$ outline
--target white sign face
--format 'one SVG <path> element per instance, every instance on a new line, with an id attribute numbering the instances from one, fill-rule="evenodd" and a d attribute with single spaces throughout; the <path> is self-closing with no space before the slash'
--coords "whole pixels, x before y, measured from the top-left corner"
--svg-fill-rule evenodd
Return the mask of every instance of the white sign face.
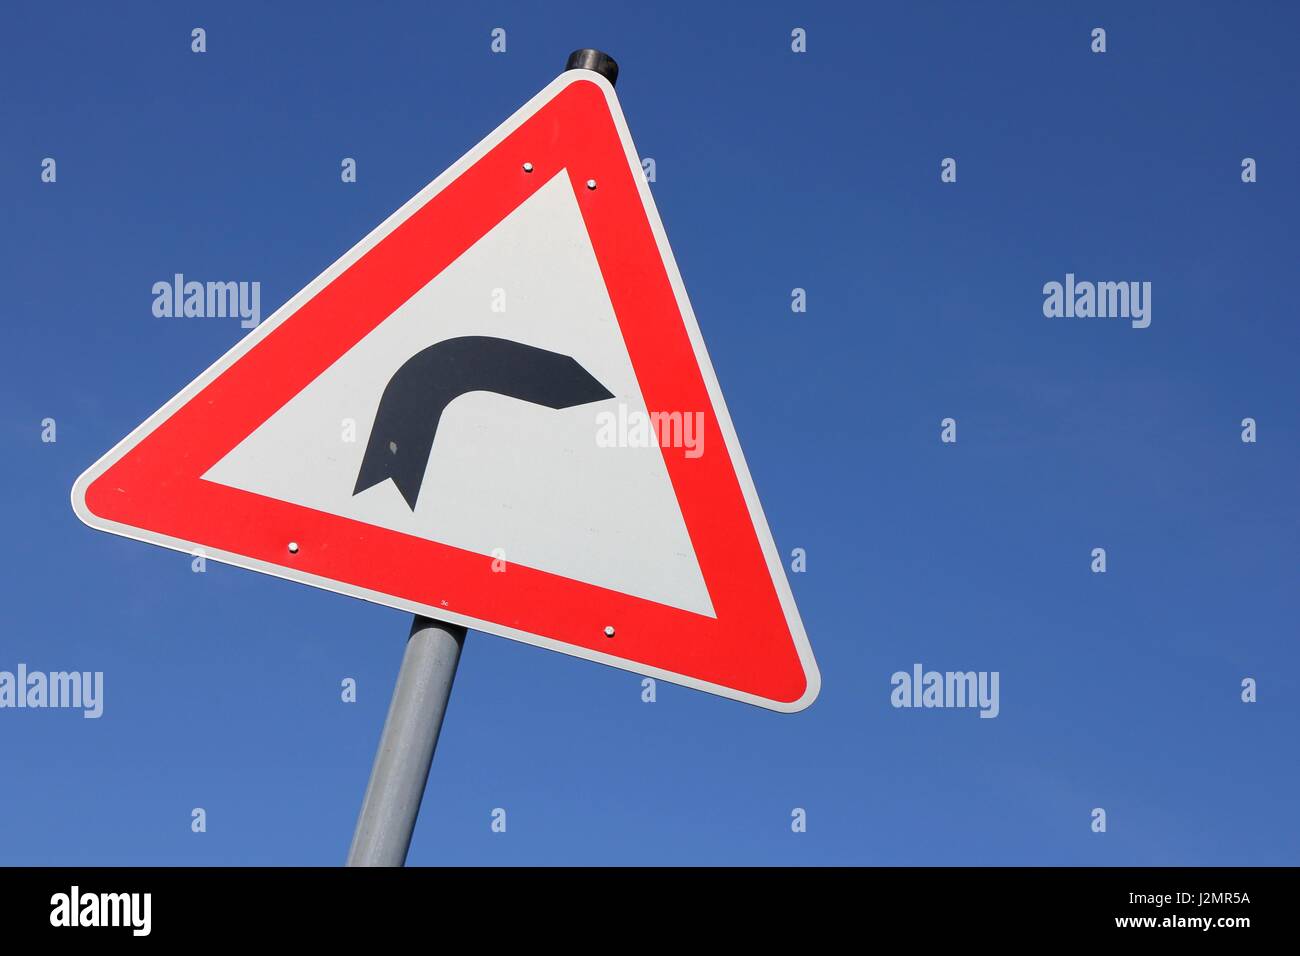
<path id="1" fill-rule="evenodd" d="M 561 171 L 203 475 L 205 479 L 487 555 L 502 553 L 506 560 L 710 616 L 713 609 L 659 447 L 601 447 L 602 425 L 620 414 L 648 414 L 567 175 Z M 419 506 L 412 511 L 391 480 L 352 494 L 383 391 L 397 368 L 432 342 L 470 335 L 504 338 L 573 357 L 616 397 L 560 411 L 486 391 L 462 393 L 444 411 L 420 490 Z"/>
<path id="2" fill-rule="evenodd" d="M 814 700 L 820 684 L 815 662 L 613 89 L 594 72 L 566 72 L 307 287 L 84 474 L 72 491 L 76 513 L 95 527 L 382 603 L 778 710 L 800 710 Z"/>

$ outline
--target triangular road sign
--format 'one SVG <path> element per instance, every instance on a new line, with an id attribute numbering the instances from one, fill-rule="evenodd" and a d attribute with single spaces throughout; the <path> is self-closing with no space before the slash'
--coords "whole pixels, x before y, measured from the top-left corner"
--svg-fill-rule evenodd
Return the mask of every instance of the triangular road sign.
<path id="1" fill-rule="evenodd" d="M 362 598 L 785 712 L 806 708 L 820 690 L 816 664 L 613 87 L 597 72 L 566 71 L 251 333 L 79 478 L 72 494 L 76 514 L 93 527 Z"/>

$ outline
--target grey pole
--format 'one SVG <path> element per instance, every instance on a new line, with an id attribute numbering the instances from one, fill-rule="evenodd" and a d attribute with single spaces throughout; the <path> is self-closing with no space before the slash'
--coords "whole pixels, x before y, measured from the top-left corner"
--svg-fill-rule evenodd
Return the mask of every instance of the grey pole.
<path id="1" fill-rule="evenodd" d="M 584 48 L 571 53 L 566 64 L 565 71 L 584 69 L 599 73 L 607 79 L 611 85 L 616 85 L 619 69 L 617 62 L 609 55 L 599 50 Z"/>
<path id="2" fill-rule="evenodd" d="M 402 866 L 405 862 L 467 629 L 416 615 L 413 624 L 347 859 L 347 866 Z M 620 68 L 611 56 L 593 49 L 579 49 L 570 54 L 565 70 L 584 69 L 599 73 L 614 85 Z"/>
<path id="3" fill-rule="evenodd" d="M 464 627 L 415 616 L 348 857 L 347 866 L 404 866 L 466 633 Z"/>

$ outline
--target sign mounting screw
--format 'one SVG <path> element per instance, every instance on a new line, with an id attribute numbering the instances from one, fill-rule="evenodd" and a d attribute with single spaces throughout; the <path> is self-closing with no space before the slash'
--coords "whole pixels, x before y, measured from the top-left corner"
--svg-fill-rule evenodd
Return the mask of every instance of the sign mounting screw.
<path id="1" fill-rule="evenodd" d="M 589 179 L 586 181 L 586 185 L 589 190 L 595 190 L 597 187 L 597 183 L 595 179 Z"/>
<path id="2" fill-rule="evenodd" d="M 615 636 L 615 628 L 611 625 L 607 625 L 604 629 L 604 634 L 607 638 L 611 638 Z"/>
<path id="3" fill-rule="evenodd" d="M 533 164 L 530 162 L 524 162 L 522 168 L 525 173 L 529 173 L 533 172 L 534 168 Z"/>
<path id="4" fill-rule="evenodd" d="M 293 554 L 298 553 L 299 549 L 298 543 L 294 542 L 289 542 L 288 547 L 288 551 Z"/>

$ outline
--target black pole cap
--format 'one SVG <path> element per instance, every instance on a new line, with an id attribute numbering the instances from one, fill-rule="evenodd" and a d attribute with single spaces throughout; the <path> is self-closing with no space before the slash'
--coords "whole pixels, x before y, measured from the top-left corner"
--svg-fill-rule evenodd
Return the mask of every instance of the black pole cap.
<path id="1" fill-rule="evenodd" d="M 570 54 L 566 65 L 565 70 L 585 69 L 598 73 L 606 78 L 611 85 L 616 85 L 619 69 L 617 62 L 609 55 L 594 49 L 579 49 Z"/>

